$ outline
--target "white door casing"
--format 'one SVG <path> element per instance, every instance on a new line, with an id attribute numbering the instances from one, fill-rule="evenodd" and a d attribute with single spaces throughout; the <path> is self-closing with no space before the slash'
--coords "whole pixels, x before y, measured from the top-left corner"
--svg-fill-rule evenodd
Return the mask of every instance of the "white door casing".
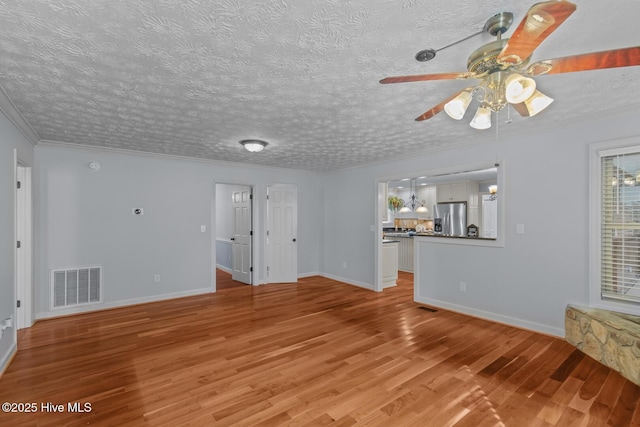
<path id="1" fill-rule="evenodd" d="M 232 203 L 234 226 L 234 234 L 232 238 L 232 279 L 243 283 L 252 284 L 252 217 L 251 213 L 252 209 L 251 187 L 247 187 L 232 192 Z"/>
<path id="2" fill-rule="evenodd" d="M 297 187 L 293 185 L 275 185 L 267 187 L 267 282 L 272 283 L 288 283 L 297 282 Z"/>

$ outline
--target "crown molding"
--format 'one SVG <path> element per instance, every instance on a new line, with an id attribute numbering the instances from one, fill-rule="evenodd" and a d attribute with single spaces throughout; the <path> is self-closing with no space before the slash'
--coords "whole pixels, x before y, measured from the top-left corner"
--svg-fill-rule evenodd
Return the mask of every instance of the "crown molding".
<path id="1" fill-rule="evenodd" d="M 33 146 L 37 145 L 41 139 L 24 118 L 2 87 L 0 87 L 0 110 L 7 118 L 25 137 Z"/>

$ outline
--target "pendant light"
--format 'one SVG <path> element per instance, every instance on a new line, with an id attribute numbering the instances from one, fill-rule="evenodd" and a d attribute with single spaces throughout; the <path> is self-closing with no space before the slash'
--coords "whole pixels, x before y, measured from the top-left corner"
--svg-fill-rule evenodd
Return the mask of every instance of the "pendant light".
<path id="1" fill-rule="evenodd" d="M 416 179 L 412 177 L 410 185 L 410 195 L 409 200 L 399 211 L 399 213 L 407 213 L 411 212 L 422 213 L 427 213 L 428 209 L 424 205 L 425 201 L 423 199 L 422 203 L 419 203 L 414 191 Z"/>

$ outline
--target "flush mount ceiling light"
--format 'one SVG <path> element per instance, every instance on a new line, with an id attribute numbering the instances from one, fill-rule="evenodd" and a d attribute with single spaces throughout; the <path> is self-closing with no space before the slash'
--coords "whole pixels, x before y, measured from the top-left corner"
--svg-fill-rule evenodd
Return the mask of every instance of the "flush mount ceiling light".
<path id="1" fill-rule="evenodd" d="M 513 14 L 509 12 L 498 13 L 487 20 L 482 31 L 445 47 L 451 46 L 485 31 L 498 39 L 478 48 L 468 57 L 467 71 L 388 77 L 379 81 L 383 84 L 440 80 L 457 80 L 476 79 L 480 82 L 460 91 L 416 118 L 417 122 L 429 119 L 443 110 L 453 119 L 461 120 L 475 96 L 479 104 L 478 110 L 470 125 L 478 130 L 491 128 L 491 112 L 498 112 L 508 105 L 512 105 L 516 111 L 524 117 L 532 117 L 547 108 L 554 100 L 539 91 L 532 77 L 555 74 L 640 65 L 640 46 L 630 47 L 543 60 L 530 63 L 530 59 L 535 49 L 576 10 L 576 5 L 566 0 L 551 0 L 534 4 L 508 39 L 501 38 L 513 21 Z M 435 58 L 437 50 L 427 48 L 416 55 L 417 61 L 427 61 Z"/>
<path id="2" fill-rule="evenodd" d="M 251 139 L 247 139 L 249 140 L 244 140 L 240 141 L 240 144 L 243 145 L 246 150 L 250 152 L 259 152 L 263 150 L 268 144 L 267 142 L 261 140 Z"/>

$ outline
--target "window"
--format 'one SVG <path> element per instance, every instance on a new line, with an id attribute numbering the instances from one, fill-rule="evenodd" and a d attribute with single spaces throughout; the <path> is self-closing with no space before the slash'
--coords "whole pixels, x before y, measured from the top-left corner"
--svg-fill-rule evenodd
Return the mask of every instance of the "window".
<path id="1" fill-rule="evenodd" d="M 592 253 L 597 259 L 592 258 L 592 267 L 596 267 L 591 273 L 592 286 L 591 293 L 592 305 L 613 305 L 620 304 L 628 311 L 631 307 L 640 305 L 640 148 L 639 141 L 635 141 L 636 145 L 613 147 L 611 143 L 601 147 L 596 146 L 592 160 L 592 185 L 598 186 L 593 189 L 591 228 L 594 236 L 592 243 Z M 614 309 L 622 307 L 607 307 Z"/>

